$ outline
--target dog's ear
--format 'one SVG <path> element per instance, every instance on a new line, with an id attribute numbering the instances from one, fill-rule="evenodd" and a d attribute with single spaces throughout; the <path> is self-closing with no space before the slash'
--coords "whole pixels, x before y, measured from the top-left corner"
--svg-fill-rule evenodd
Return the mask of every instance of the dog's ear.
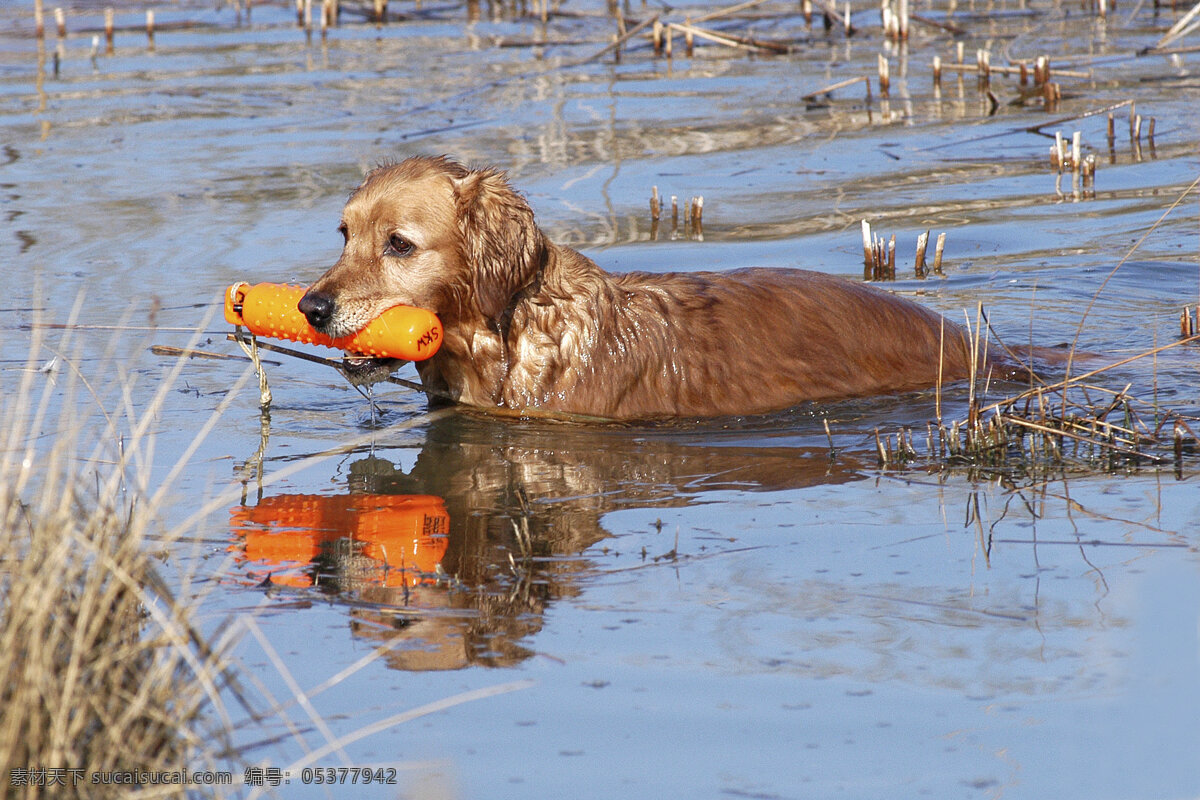
<path id="1" fill-rule="evenodd" d="M 492 321 L 498 321 L 514 296 L 534 280 L 545 253 L 544 239 L 534 220 L 533 212 L 526 200 L 510 187 L 503 173 L 493 170 L 471 170 L 465 177 L 455 180 L 458 222 L 465 256 L 471 270 L 471 279 L 477 304 L 485 317 Z"/>

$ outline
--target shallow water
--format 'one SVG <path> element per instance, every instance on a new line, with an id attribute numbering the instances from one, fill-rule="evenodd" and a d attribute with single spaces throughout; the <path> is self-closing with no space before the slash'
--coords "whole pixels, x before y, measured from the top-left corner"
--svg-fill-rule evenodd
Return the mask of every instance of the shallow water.
<path id="1" fill-rule="evenodd" d="M 253 382 L 245 383 L 173 486 L 167 527 L 214 505 L 167 564 L 208 591 L 197 611 L 214 634 L 232 611 L 252 613 L 272 652 L 249 636 L 239 650 L 243 670 L 279 698 L 292 695 L 279 664 L 300 687 L 316 687 L 384 644 L 386 652 L 311 700 L 335 737 L 434 701 L 464 700 L 350 743 L 319 766 L 401 765 L 398 787 L 364 789 L 355 796 L 853 796 L 1166 798 L 1200 796 L 1200 645 L 1196 470 L 1081 466 L 1036 475 L 955 468 L 880 469 L 873 434 L 912 427 L 921 446 L 936 403 L 932 393 L 806 407 L 768 417 L 652 426 L 577 426 L 426 412 L 424 400 L 402 389 L 381 392 L 382 420 L 329 369 L 283 358 L 270 372 L 275 398 L 265 442 Z M 849 39 L 779 5 L 711 26 L 797 42 L 790 56 L 753 55 L 699 43 L 693 58 L 654 59 L 647 46 L 579 64 L 606 45 L 614 25 L 597 3 L 551 22 L 468 17 L 460 5 L 402 6 L 411 19 L 379 28 L 349 16 L 323 40 L 297 29 L 289 6 L 255 6 L 250 18 L 185 2 L 159 11 L 155 51 L 147 50 L 140 7 L 121 6 L 114 52 L 90 57 L 97 5 L 72 7 L 56 73 L 54 30 L 39 53 L 25 5 L 0 7 L 0 246 L 7 313 L 0 354 L 7 388 L 30 356 L 40 365 L 60 351 L 89 376 L 106 409 L 137 415 L 175 361 L 148 352 L 151 343 L 233 352 L 214 302 L 233 280 L 310 281 L 337 257 L 339 208 L 366 168 L 382 159 L 441 152 L 506 168 L 549 234 L 617 270 L 800 266 L 861 278 L 860 219 L 897 238 L 901 278 L 890 287 L 960 320 L 981 302 L 1008 341 L 1071 342 L 1103 355 L 1126 356 L 1178 338 L 1178 311 L 1198 297 L 1196 194 L 1160 220 L 1200 173 L 1196 54 L 1136 57 L 1184 12 L 1121 6 L 1103 23 L 1073 4 L 922 5 L 919 14 L 961 26 L 967 54 L 990 47 L 994 63 L 1046 54 L 1067 76 L 1056 112 L 1019 100 L 1016 78 L 993 77 L 994 115 L 970 72 L 933 90 L 931 57 L 954 60 L 953 38 L 919 25 L 906 49 L 885 42 L 876 7 L 854 13 L 861 32 Z M 245 368 L 235 361 L 187 361 L 155 418 L 149 482 L 162 481 Z M 1195 350 L 1179 348 L 1113 371 L 1102 383 L 1186 414 L 1197 410 Z M 703 237 L 649 221 L 650 187 L 667 197 L 705 196 Z M 1094 188 L 1057 175 L 1046 154 L 1057 129 L 1100 162 Z M 945 279 L 912 278 L 912 242 L 921 231 L 947 232 Z M 1131 99 L 1157 133 L 1134 147 L 1122 106 L 1110 150 L 1104 114 L 1062 122 Z M 302 759 L 306 748 L 290 736 L 245 756 L 281 768 Z M 870 102 L 861 83 L 811 102 L 802 95 L 863 74 L 872 76 Z M 891 97 L 882 101 L 874 73 L 879 52 L 891 61 Z M 243 746 L 287 730 L 271 722 L 238 731 Z M 31 322 L 87 325 L 67 343 Z M 543 36 L 564 46 L 499 47 L 496 40 Z M 943 397 L 947 419 L 962 419 L 966 390 Z M 328 796 L 295 774 L 286 796 Z M 674 22 L 708 9 L 698 6 L 663 13 Z M 321 747 L 324 735 L 306 726 L 305 747 Z M 115 335 L 122 372 L 105 360 Z"/>

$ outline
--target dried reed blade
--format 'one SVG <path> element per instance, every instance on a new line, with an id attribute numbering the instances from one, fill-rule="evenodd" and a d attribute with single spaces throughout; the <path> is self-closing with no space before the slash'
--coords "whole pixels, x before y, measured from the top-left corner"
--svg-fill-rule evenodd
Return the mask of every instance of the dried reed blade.
<path id="1" fill-rule="evenodd" d="M 694 19 L 693 22 L 697 23 L 701 23 L 727 16 L 730 16 L 758 6 L 769 0 L 745 0 L 747 1 L 730 6 L 712 11 Z"/>
<path id="2" fill-rule="evenodd" d="M 1086 321 L 1092 309 L 1105 289 L 1116 273 L 1163 222 L 1183 201 L 1186 197 L 1200 185 L 1200 176 L 1196 177 L 1174 200 L 1160 216 L 1127 251 L 1107 275 L 1093 294 L 1083 312 L 1078 323 L 1068 354 L 1064 384 L 1069 383 L 1070 375 L 1074 360 L 1074 356 Z M 1147 355 L 1154 355 L 1173 345 L 1166 345 L 1104 368 L 1109 369 Z M 1085 378 L 1097 374 L 1102 370 L 1096 370 L 1085 374 Z M 1173 344 L 1175 345 L 1192 340 L 1185 339 Z"/>
<path id="3" fill-rule="evenodd" d="M 807 94 L 803 95 L 801 99 L 807 101 L 811 101 L 823 95 L 829 94 L 836 90 L 843 88 L 862 82 L 866 82 L 868 89 L 868 97 L 870 93 L 869 89 L 870 85 L 869 78 L 862 76 L 851 78 L 852 79 L 843 80 Z"/>
<path id="4" fill-rule="evenodd" d="M 1091 444 L 1106 450 L 1157 463 L 1163 463 L 1165 458 L 1131 448 L 1100 440 L 1064 430 L 1058 429 L 1013 415 L 1001 415 L 1003 421 L 1056 437 L 1060 436 Z"/>
<path id="5" fill-rule="evenodd" d="M 1151 49 L 1158 49 L 1163 48 L 1186 35 L 1199 26 L 1200 22 L 1197 18 L 1200 14 L 1200 2 L 1198 2 L 1166 32 Z"/>

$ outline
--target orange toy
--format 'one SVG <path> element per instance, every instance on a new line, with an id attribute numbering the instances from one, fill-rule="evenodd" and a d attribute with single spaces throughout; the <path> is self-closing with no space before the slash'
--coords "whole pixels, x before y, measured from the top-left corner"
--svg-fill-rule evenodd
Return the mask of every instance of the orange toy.
<path id="1" fill-rule="evenodd" d="M 321 345 L 360 355 L 416 361 L 427 359 L 435 354 L 442 342 L 442 326 L 437 316 L 428 310 L 407 306 L 396 306 L 385 311 L 357 333 L 350 336 L 335 339 L 314 330 L 296 306 L 307 289 L 301 286 L 264 283 L 252 286 L 244 281 L 229 287 L 225 299 L 225 318 L 231 324 L 244 326 L 255 335 Z"/>

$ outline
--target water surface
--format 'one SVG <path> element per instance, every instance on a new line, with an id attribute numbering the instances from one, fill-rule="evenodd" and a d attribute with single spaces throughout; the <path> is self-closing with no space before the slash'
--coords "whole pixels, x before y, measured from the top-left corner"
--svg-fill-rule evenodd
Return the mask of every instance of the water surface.
<path id="1" fill-rule="evenodd" d="M 386 652 L 311 699 L 331 734 L 343 737 L 405 710 L 495 686 L 513 691 L 452 706 L 348 743 L 319 766 L 401 765 L 399 787 L 364 789 L 355 796 L 804 797 L 1193 797 L 1200 793 L 1200 714 L 1195 463 L 1160 469 L 1085 461 L 1034 474 L 930 465 L 880 468 L 873 436 L 913 428 L 921 451 L 938 402 L 932 393 L 804 407 L 767 417 L 647 426 L 578 426 L 426 412 L 423 398 L 400 388 L 380 392 L 380 421 L 333 370 L 284 358 L 269 370 L 275 397 L 265 441 L 253 383 L 245 384 L 173 486 L 168 528 L 231 491 L 169 557 L 171 575 L 192 574 L 201 622 L 215 634 L 231 612 L 251 614 L 271 648 L 248 636 L 239 651 L 243 671 L 276 697 L 319 686 L 383 644 Z M 25 4 L 0 8 L 0 210 L 6 317 L 1 355 L 6 382 L 59 351 L 92 380 L 105 408 L 136 417 L 175 362 L 148 351 L 149 344 L 196 345 L 232 355 L 215 301 L 234 280 L 309 282 L 337 258 L 339 208 L 367 168 L 385 159 L 435 152 L 506 168 L 549 234 L 617 271 L 796 266 L 862 278 L 860 220 L 898 239 L 899 279 L 889 287 L 961 321 L 982 302 L 995 329 L 1012 342 L 1071 343 L 1108 356 L 1127 356 L 1177 339 L 1179 310 L 1199 293 L 1196 227 L 1196 55 L 1140 55 L 1183 13 L 1140 4 L 1099 19 L 1072 3 L 921 5 L 918 13 L 962 31 L 918 25 L 906 47 L 883 38 L 877 8 L 855 10 L 856 36 L 807 26 L 795 6 L 767 5 L 707 25 L 796 45 L 788 56 L 704 46 L 656 59 L 646 42 L 598 59 L 616 26 L 601 4 L 569 5 L 548 23 L 449 4 L 399 7 L 408 19 L 377 28 L 351 13 L 325 38 L 299 30 L 288 4 L 236 11 L 183 2 L 159 10 L 155 50 L 147 49 L 140 3 L 118 6 L 115 51 L 90 54 L 102 18 L 95 3 L 69 7 L 67 39 L 36 46 Z M 238 361 L 188 361 L 155 420 L 149 482 L 161 481 L 245 369 Z M 1114 370 L 1101 384 L 1145 400 L 1144 414 L 1197 411 L 1195 349 L 1181 348 Z M 1048 54 L 1064 93 L 1053 113 L 1009 77 L 993 76 L 994 113 L 973 72 L 932 82 L 932 56 L 949 61 L 987 47 L 994 65 Z M 278 719 L 240 732 L 250 761 L 284 768 L 327 739 L 295 708 L 298 738 Z M 1092 187 L 1050 168 L 1052 135 L 1076 132 L 1100 166 Z M 649 220 L 651 186 L 667 197 L 705 196 L 703 235 Z M 945 278 L 914 279 L 912 245 L 923 230 L 947 233 Z M 34 321 L 66 323 L 78 302 L 72 343 L 31 335 Z M 1139 143 L 1130 141 L 1127 105 L 1117 107 L 1112 147 L 1103 110 L 1129 101 L 1146 122 Z M 946 419 L 962 419 L 968 394 L 959 386 L 940 399 Z M 869 101 L 861 83 L 808 101 L 804 95 L 857 76 L 872 76 Z M 877 56 L 891 63 L 891 96 L 879 97 Z M 711 9 L 700 4 L 658 13 L 676 23 Z M 295 776 L 286 796 L 328 796 Z M 340 448 L 320 462 L 275 478 L 307 457 Z M 532 39 L 563 44 L 500 47 Z"/>

